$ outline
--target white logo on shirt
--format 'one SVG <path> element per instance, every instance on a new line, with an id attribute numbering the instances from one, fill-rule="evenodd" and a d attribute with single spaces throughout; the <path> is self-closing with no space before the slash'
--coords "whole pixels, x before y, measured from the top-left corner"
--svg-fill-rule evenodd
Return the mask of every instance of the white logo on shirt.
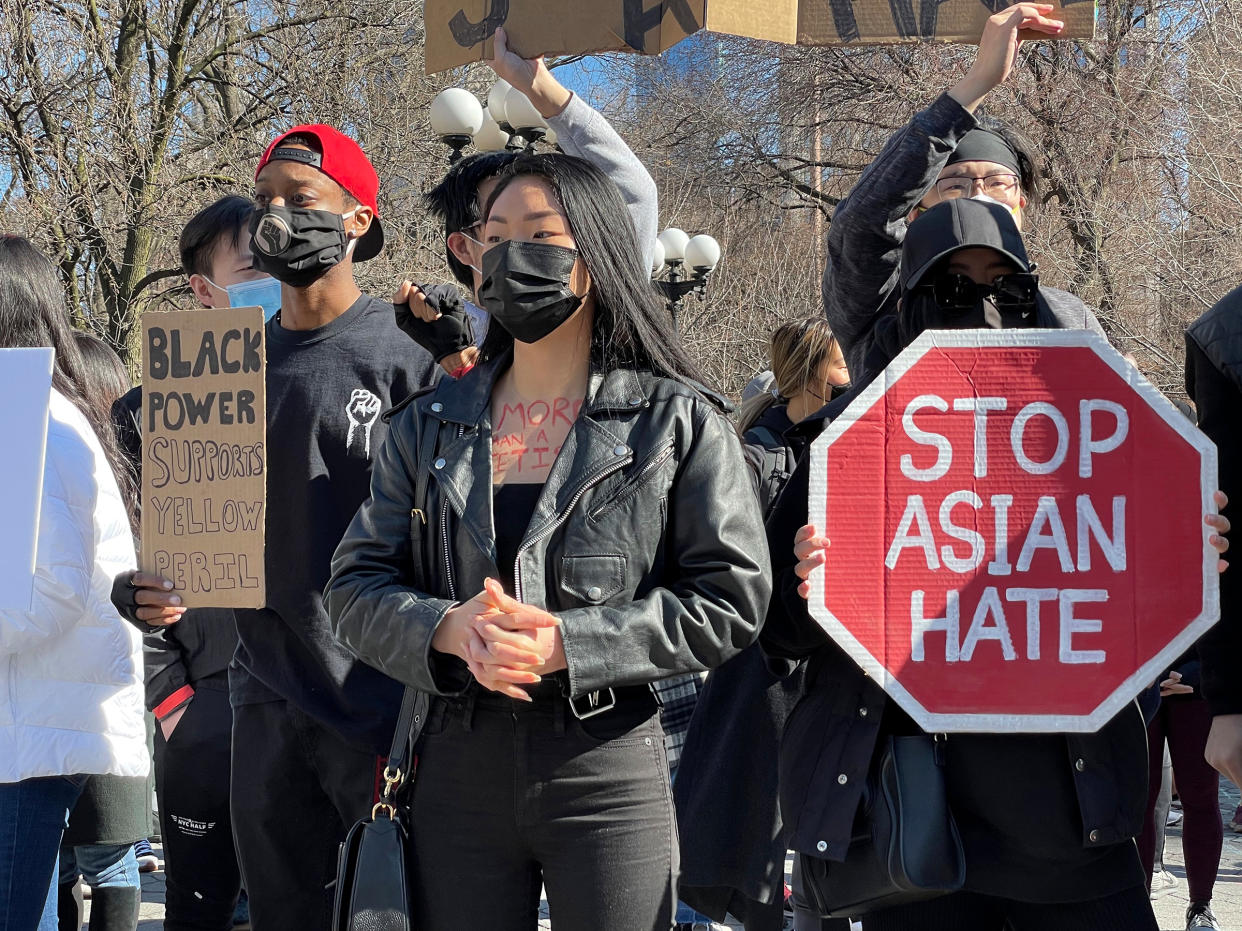
<path id="1" fill-rule="evenodd" d="M 364 443 L 364 455 L 370 459 L 370 437 L 372 427 L 378 418 L 382 405 L 380 398 L 365 388 L 353 389 L 346 411 L 350 426 L 347 436 L 347 449 L 353 445 L 356 430 L 360 428 Z"/>

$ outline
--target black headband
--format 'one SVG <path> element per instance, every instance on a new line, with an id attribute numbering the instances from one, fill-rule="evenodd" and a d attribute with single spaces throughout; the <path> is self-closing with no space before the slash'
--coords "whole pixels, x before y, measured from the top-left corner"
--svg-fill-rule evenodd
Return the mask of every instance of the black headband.
<path id="1" fill-rule="evenodd" d="M 1013 172 L 1019 179 L 1023 177 L 1017 153 L 1002 137 L 988 130 L 976 128 L 969 131 L 962 138 L 948 160 L 948 165 L 966 161 L 985 161 L 1001 165 Z"/>

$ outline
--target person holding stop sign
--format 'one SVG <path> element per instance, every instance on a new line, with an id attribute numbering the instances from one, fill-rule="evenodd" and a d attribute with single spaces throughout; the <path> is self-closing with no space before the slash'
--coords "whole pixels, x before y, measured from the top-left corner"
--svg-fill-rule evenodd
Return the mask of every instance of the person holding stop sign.
<path id="1" fill-rule="evenodd" d="M 809 614 L 806 598 L 825 593 L 829 540 L 807 521 L 812 456 L 802 460 L 767 523 L 776 591 L 760 642 L 771 657 L 808 660 L 806 694 L 789 719 L 781 749 L 781 810 L 800 860 L 794 881 L 801 922 L 829 914 L 864 914 L 867 931 L 939 929 L 1098 931 L 1157 929 L 1135 845 L 1146 805 L 1147 729 L 1134 701 L 1125 702 L 1101 727 L 1038 728 L 1018 714 L 981 716 L 970 732 L 936 736 L 935 756 L 965 875 L 943 887 L 833 903 L 832 877 L 860 856 L 859 833 L 873 823 L 873 803 L 890 772 L 876 770 L 890 738 L 934 734 L 888 695 L 935 663 L 963 682 L 978 681 L 979 660 L 1001 671 L 986 691 L 1005 691 L 1005 680 L 1058 664 L 1087 684 L 1102 674 L 1101 644 L 1113 633 L 1102 629 L 1099 597 L 1078 580 L 1123 572 L 1140 516 L 1114 497 L 1090 493 L 1091 481 L 1130 436 L 1160 418 L 1109 400 L 1106 392 L 1064 408 L 1005 390 L 1037 367 L 1036 350 L 1090 340 L 1062 330 L 1047 304 L 1010 211 L 1000 204 L 957 199 L 934 206 L 912 224 L 902 249 L 900 310 L 872 321 L 855 384 L 875 383 L 825 407 L 818 419 L 868 427 L 879 462 L 855 454 L 844 469 L 880 476 L 881 498 L 897 496 L 892 509 L 882 501 L 859 503 L 843 522 L 855 529 L 884 519 L 883 545 L 849 551 L 859 572 L 831 577 L 836 592 L 866 605 L 879 587 L 889 597 L 901 567 L 980 576 L 949 598 L 890 597 L 876 611 L 901 634 L 888 643 L 908 679 L 864 664 L 855 650 L 828 640 L 824 623 Z M 928 341 L 957 347 L 941 370 L 901 397 L 900 364 L 879 372 Z M 1197 545 L 1184 561 L 1201 567 L 1207 534 L 1193 526 L 1168 528 L 1162 546 Z M 970 344 L 1012 343 L 1021 349 L 1010 371 Z M 999 471 L 1006 477 L 986 499 L 969 500 L 971 492 L 940 495 L 958 480 L 983 490 Z M 963 372 L 968 382 L 1000 384 L 993 395 L 957 403 Z M 1058 570 L 1077 587 L 1049 593 L 1026 580 Z M 1229 521 L 1209 513 L 1210 549 L 1224 553 Z M 943 409 L 968 425 L 951 438 L 935 418 Z M 1051 677 L 1030 679 L 1028 693 L 1063 688 Z M 1198 486 L 1180 499 L 1195 511 L 1202 502 Z M 1082 493 L 1045 494 L 1040 482 Z M 863 419 L 869 409 L 883 412 L 876 422 Z M 902 479 L 915 491 L 894 491 Z M 1002 339 L 984 334 L 1014 330 Z"/>

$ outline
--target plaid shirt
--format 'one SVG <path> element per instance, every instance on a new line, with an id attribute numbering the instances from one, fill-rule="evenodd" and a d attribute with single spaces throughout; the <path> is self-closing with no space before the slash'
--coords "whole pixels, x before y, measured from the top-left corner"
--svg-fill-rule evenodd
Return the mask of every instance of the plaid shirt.
<path id="1" fill-rule="evenodd" d="M 661 705 L 662 724 L 665 732 L 665 747 L 671 775 L 675 774 L 692 716 L 702 687 L 703 677 L 698 674 L 689 674 L 654 683 L 653 688 Z"/>

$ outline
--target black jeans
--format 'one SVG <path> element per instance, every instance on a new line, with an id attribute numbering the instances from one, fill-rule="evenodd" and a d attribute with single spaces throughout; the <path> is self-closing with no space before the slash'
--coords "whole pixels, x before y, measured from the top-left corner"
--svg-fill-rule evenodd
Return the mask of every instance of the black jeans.
<path id="1" fill-rule="evenodd" d="M 489 931 L 533 931 L 537 926 L 541 884 L 545 886 L 555 931 L 667 931 L 673 924 L 678 856 L 675 823 L 664 742 L 655 700 L 646 688 L 621 690 L 619 707 L 582 722 L 573 716 L 565 698 L 541 688 L 535 703 L 517 702 L 491 693 L 451 705 L 435 703 L 421 744 L 413 794 L 413 819 L 415 927 L 423 931 L 482 929 Z"/>
<path id="2" fill-rule="evenodd" d="M 234 835 L 254 931 L 327 931 L 331 924 L 334 891 L 328 888 L 335 878 L 339 845 L 354 822 L 369 815 L 375 798 L 381 760 L 347 743 L 339 734 L 283 701 L 242 705 L 234 709 L 231 802 Z"/>
<path id="3" fill-rule="evenodd" d="M 229 803 L 230 761 L 232 715 L 226 674 L 195 683 L 195 694 L 169 741 L 157 724 L 154 747 L 156 786 L 165 857 L 166 893 L 164 928 L 168 931 L 230 931 L 241 878 L 234 846 Z"/>
<path id="4" fill-rule="evenodd" d="M 918 904 L 884 910 L 863 916 L 865 931 L 1011 931 L 1151 931 L 1159 930 L 1144 886 L 1138 886 L 1113 895 L 1085 902 L 1060 904 L 1042 904 L 1022 903 L 965 892 L 950 895 Z"/>

